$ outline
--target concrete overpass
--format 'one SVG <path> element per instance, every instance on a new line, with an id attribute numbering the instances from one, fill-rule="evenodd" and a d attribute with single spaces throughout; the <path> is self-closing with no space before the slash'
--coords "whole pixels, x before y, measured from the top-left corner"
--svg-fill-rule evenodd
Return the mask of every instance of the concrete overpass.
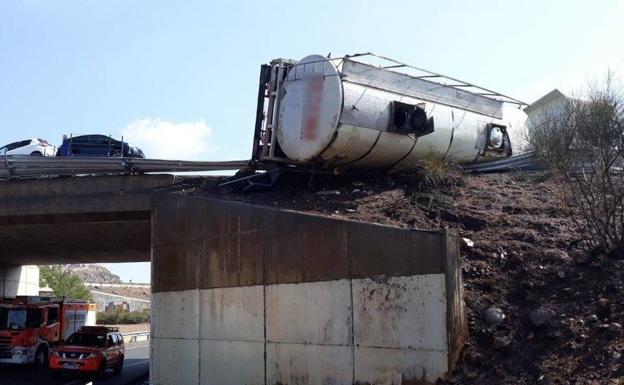
<path id="1" fill-rule="evenodd" d="M 456 363 L 467 333 L 457 238 L 449 232 L 411 230 L 305 214 L 235 202 L 158 191 L 176 181 L 171 175 L 147 175 L 143 176 L 108 176 L 26 180 L 0 183 L 0 278 L 1 287 L 18 288 L 30 279 L 21 265 L 38 264 L 140 261 L 152 261 L 152 326 L 151 383 L 162 385 L 238 384 L 333 384 L 432 383 L 450 371 Z"/>
<path id="2" fill-rule="evenodd" d="M 151 196 L 154 191 L 173 184 L 176 178 L 171 175 L 141 175 L 137 176 L 108 176 L 17 180 L 0 182 L 0 263 L 17 264 L 21 265 L 63 263 L 126 262 L 150 261 L 151 225 Z"/>

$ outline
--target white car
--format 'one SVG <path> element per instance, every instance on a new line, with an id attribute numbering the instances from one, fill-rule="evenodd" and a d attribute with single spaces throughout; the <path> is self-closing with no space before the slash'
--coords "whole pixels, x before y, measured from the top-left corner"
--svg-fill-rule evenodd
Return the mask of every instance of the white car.
<path id="1" fill-rule="evenodd" d="M 42 139 L 29 139 L 15 142 L 6 145 L 0 148 L 0 156 L 9 155 L 21 155 L 44 156 L 55 156 L 56 150 L 55 146 L 50 145 L 48 142 Z"/>

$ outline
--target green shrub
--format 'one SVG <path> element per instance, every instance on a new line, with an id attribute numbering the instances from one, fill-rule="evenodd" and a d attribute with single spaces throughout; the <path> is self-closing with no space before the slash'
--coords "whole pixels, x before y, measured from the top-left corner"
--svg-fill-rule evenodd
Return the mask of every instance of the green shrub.
<path id="1" fill-rule="evenodd" d="M 426 192 L 444 189 L 450 189 L 463 184 L 463 175 L 457 165 L 453 162 L 445 159 L 437 153 L 431 152 L 424 155 L 420 161 L 420 165 L 413 171 L 405 176 L 412 189 L 422 192 Z"/>
<path id="2" fill-rule="evenodd" d="M 40 266 L 40 286 L 42 287 L 49 286 L 53 291 L 54 296 L 72 299 L 80 299 L 90 301 L 93 299 L 89 290 L 84 284 L 81 278 L 77 276 L 57 265 L 53 265 L 49 266 Z"/>
<path id="3" fill-rule="evenodd" d="M 121 310 L 101 312 L 97 313 L 97 323 L 107 325 L 127 324 L 131 324 L 148 323 L 150 320 L 150 313 L 147 311 L 134 311 L 130 312 Z"/>

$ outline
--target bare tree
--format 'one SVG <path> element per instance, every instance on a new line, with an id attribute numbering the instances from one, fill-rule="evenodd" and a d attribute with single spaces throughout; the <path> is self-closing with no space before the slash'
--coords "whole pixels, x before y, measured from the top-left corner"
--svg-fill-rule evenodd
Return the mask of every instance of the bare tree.
<path id="1" fill-rule="evenodd" d="M 624 171 L 622 171 L 624 150 L 624 99 L 621 88 L 616 87 L 610 73 L 603 84 L 591 84 L 581 98 L 570 98 L 550 111 L 544 111 L 540 119 L 529 129 L 529 142 L 538 157 L 548 164 L 565 182 L 567 200 L 579 209 L 577 222 L 586 238 L 587 243 L 592 250 L 622 257 L 624 253 Z"/>

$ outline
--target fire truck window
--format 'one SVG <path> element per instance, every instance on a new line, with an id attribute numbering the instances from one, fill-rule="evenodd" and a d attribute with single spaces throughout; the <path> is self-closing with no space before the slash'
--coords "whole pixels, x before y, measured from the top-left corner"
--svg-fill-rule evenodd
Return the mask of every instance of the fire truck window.
<path id="1" fill-rule="evenodd" d="M 30 328 L 33 328 L 41 326 L 43 322 L 43 318 L 42 309 L 32 309 L 28 311 L 27 323 Z"/>
<path id="2" fill-rule="evenodd" d="M 0 330 L 22 330 L 26 329 L 27 313 L 27 309 L 16 309 L 0 308 Z"/>
<path id="3" fill-rule="evenodd" d="M 58 308 L 54 307 L 50 308 L 48 308 L 48 311 L 47 324 L 50 325 L 54 323 L 58 322 Z"/>
<path id="4" fill-rule="evenodd" d="M 118 340 L 118 345 L 122 345 L 124 342 L 123 335 L 121 334 L 117 334 Z"/>
<path id="5" fill-rule="evenodd" d="M 109 347 L 115 346 L 116 344 L 116 340 L 115 342 L 114 336 L 113 334 L 109 334 L 108 337 L 108 343 Z"/>

